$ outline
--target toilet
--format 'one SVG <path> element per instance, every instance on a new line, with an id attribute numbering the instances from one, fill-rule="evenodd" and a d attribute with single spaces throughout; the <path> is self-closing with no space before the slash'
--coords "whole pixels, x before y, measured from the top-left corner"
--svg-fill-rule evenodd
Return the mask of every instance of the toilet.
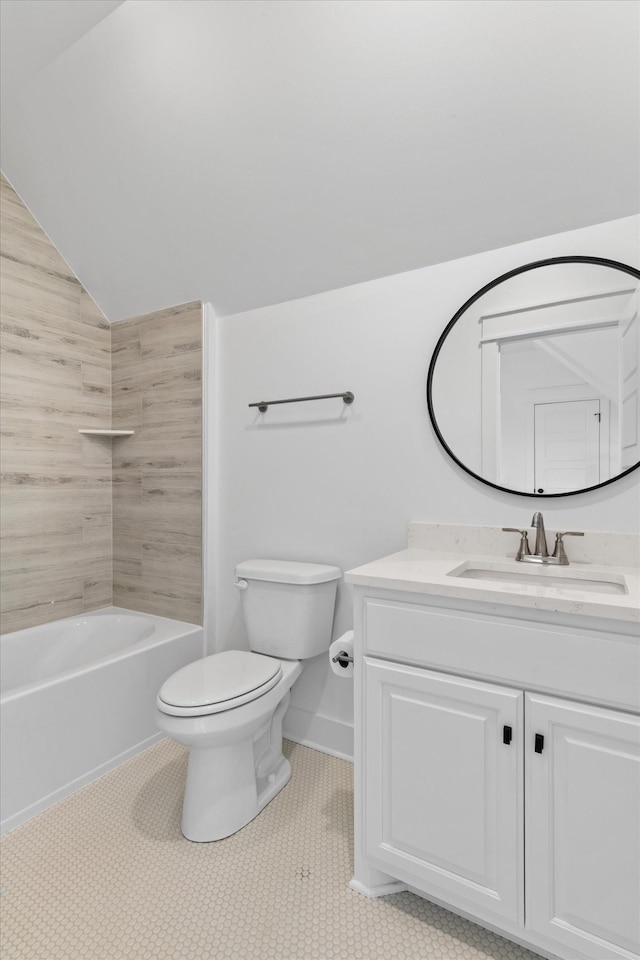
<path id="1" fill-rule="evenodd" d="M 291 776 L 290 764 L 282 752 L 282 722 L 290 700 L 290 688 L 301 673 L 304 660 L 318 656 L 329 649 L 340 568 L 324 564 L 258 559 L 241 562 L 235 567 L 236 585 L 239 589 L 250 651 L 230 650 L 211 655 L 182 667 L 164 682 L 157 697 L 156 723 L 162 732 L 190 749 L 182 816 L 182 834 L 188 839 L 199 843 L 223 839 L 247 825 L 286 784 Z"/>

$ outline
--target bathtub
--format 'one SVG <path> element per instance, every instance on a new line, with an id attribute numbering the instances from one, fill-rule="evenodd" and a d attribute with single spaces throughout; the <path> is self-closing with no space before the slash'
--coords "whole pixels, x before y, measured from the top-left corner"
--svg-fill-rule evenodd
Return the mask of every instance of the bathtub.
<path id="1" fill-rule="evenodd" d="M 112 607 L 0 636 L 0 834 L 8 831 L 146 748 L 161 737 L 154 723 L 156 694 L 166 678 L 178 668 L 204 655 L 203 629 L 196 625 Z"/>

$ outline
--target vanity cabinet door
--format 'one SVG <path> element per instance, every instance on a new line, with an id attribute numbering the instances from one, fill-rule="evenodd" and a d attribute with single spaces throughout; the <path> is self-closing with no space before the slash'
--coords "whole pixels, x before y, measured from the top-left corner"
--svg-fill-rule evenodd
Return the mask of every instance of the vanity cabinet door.
<path id="1" fill-rule="evenodd" d="M 527 927 L 594 960 L 635 957 L 640 951 L 640 717 L 559 699 L 527 694 L 525 712 Z"/>
<path id="2" fill-rule="evenodd" d="M 419 890 L 468 910 L 523 923 L 523 804 L 522 733 L 523 693 L 514 690 L 421 669 L 365 658 L 365 742 L 366 850 L 379 867 Z"/>

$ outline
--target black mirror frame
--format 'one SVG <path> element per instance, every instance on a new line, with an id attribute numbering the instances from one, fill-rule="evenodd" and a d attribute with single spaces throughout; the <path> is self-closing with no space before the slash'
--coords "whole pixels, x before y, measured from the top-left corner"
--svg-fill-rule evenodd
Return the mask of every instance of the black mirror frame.
<path id="1" fill-rule="evenodd" d="M 640 270 L 618 261 L 596 257 L 575 255 L 550 258 L 531 262 L 510 271 L 489 282 L 475 293 L 462 305 L 449 322 L 438 340 L 429 365 L 426 388 L 428 410 L 431 423 L 439 442 L 452 460 L 466 473 L 489 487 L 517 496 L 531 498 L 557 498 L 577 495 L 604 487 L 628 475 L 640 467 L 640 461 L 613 477 L 592 486 L 573 491 L 552 494 L 520 491 L 505 487 L 485 479 L 465 465 L 452 451 L 445 440 L 438 426 L 433 404 L 432 388 L 436 362 L 445 341 L 454 324 L 459 320 L 469 307 L 487 292 L 506 280 L 539 267 L 565 263 L 586 263 L 609 267 L 630 275 L 640 280 Z"/>

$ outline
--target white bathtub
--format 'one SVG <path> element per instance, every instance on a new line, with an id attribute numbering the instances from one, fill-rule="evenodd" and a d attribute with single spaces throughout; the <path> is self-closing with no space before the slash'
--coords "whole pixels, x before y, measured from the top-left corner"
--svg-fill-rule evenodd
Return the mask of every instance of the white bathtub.
<path id="1" fill-rule="evenodd" d="M 154 723 L 156 694 L 165 679 L 178 668 L 204 655 L 203 630 L 200 626 L 111 607 L 95 612 L 0 636 L 0 833 L 4 833 L 151 745 L 161 737 Z"/>

